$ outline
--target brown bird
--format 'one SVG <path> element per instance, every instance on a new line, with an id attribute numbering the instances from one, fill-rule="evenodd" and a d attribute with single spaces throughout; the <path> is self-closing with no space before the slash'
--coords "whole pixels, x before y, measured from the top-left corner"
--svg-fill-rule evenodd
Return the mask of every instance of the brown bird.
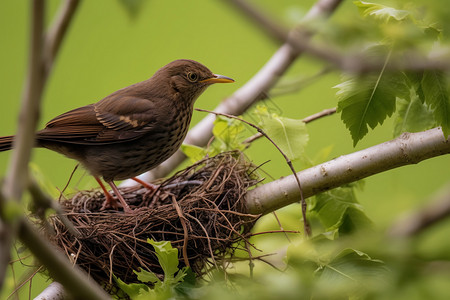
<path id="1" fill-rule="evenodd" d="M 149 79 L 121 89 L 113 93 L 96 103 L 77 108 L 56 117 L 46 124 L 45 128 L 36 133 L 36 147 L 43 147 L 63 154 L 80 162 L 96 179 L 105 193 L 106 200 L 102 207 L 117 207 L 117 203 L 108 192 L 100 180 L 100 176 L 110 185 L 126 212 L 131 211 L 113 181 L 132 178 L 157 166 L 177 151 L 186 136 L 192 116 L 194 102 L 207 87 L 214 83 L 230 83 L 235 81 L 225 76 L 213 74 L 207 67 L 195 61 L 182 59 L 174 61 L 161 68 Z M 11 150 L 14 136 L 0 137 L 0 151 Z"/>

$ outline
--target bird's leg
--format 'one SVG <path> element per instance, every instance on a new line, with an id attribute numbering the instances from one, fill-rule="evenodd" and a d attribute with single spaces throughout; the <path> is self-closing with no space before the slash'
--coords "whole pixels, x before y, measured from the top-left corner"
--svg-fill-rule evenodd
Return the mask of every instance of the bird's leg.
<path id="1" fill-rule="evenodd" d="M 125 201 L 122 195 L 113 181 L 108 181 L 110 182 L 107 182 L 111 187 L 119 200 L 125 212 L 129 213 L 133 211 L 132 210 Z"/>
<path id="2" fill-rule="evenodd" d="M 94 176 L 95 180 L 97 181 L 101 188 L 105 196 L 105 200 L 102 206 L 102 210 L 109 207 L 116 209 L 118 208 L 116 200 L 113 197 L 106 188 L 101 179 L 96 176 Z"/>
<path id="3" fill-rule="evenodd" d="M 136 177 L 134 177 L 130 178 L 140 184 L 146 188 L 151 191 L 153 191 L 157 189 L 157 185 L 156 185 L 149 183 L 145 182 L 142 180 Z"/>
<path id="4" fill-rule="evenodd" d="M 105 201 L 102 206 L 102 210 L 109 207 L 116 209 L 118 208 L 117 203 L 117 202 L 109 192 L 106 188 L 101 179 L 96 176 L 94 176 L 94 177 L 100 186 L 104 193 L 105 197 Z M 130 208 L 123 198 L 121 194 L 118 190 L 114 183 L 112 181 L 107 183 L 110 185 L 117 196 L 122 205 L 125 212 L 131 212 Z"/>

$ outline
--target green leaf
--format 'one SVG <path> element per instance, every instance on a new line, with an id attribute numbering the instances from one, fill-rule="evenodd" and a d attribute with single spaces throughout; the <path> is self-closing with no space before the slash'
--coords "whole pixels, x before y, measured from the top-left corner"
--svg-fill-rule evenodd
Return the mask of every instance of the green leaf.
<path id="1" fill-rule="evenodd" d="M 357 6 L 360 13 L 363 17 L 373 17 L 380 20 L 388 22 L 393 19 L 397 21 L 401 21 L 405 19 L 410 16 L 410 12 L 406 10 L 401 10 L 379 4 L 362 1 L 354 1 L 353 3 Z"/>
<path id="2" fill-rule="evenodd" d="M 428 37 L 434 40 L 436 40 L 440 37 L 442 33 L 442 29 L 438 28 L 437 28 L 435 24 L 430 24 L 432 25 L 425 26 L 423 29 L 424 34 Z"/>
<path id="3" fill-rule="evenodd" d="M 398 136 L 404 132 L 417 132 L 429 129 L 435 127 L 436 123 L 434 119 L 433 113 L 420 99 L 419 95 L 412 89 L 410 96 L 406 99 L 397 98 L 397 106 L 396 113 L 394 121 L 394 137 Z"/>
<path id="4" fill-rule="evenodd" d="M 135 299 L 140 294 L 144 292 L 148 292 L 150 290 L 148 286 L 144 284 L 137 283 L 133 283 L 127 284 L 113 274 L 113 277 L 117 284 L 119 288 L 127 294 L 131 299 Z"/>
<path id="5" fill-rule="evenodd" d="M 174 274 L 178 271 L 178 249 L 172 247 L 170 242 L 166 241 L 157 242 L 151 239 L 148 239 L 148 243 L 150 243 L 154 247 L 159 263 L 163 270 L 165 278 L 164 277 L 165 282 L 167 278 L 173 278 Z"/>
<path id="6" fill-rule="evenodd" d="M 219 152 L 215 153 L 210 153 L 211 157 L 221 152 L 238 149 L 243 151 L 244 146 L 239 140 L 240 135 L 244 129 L 244 125 L 241 121 L 234 119 L 229 118 L 222 116 L 218 116 L 215 120 L 213 130 L 212 132 L 216 140 L 220 142 Z"/>
<path id="7" fill-rule="evenodd" d="M 181 149 L 183 152 L 193 163 L 198 161 L 204 158 L 207 154 L 207 153 L 206 149 L 203 148 L 198 146 L 187 144 L 182 144 L 181 147 Z"/>
<path id="8" fill-rule="evenodd" d="M 345 249 L 328 262 L 324 264 L 318 273 L 319 277 L 318 286 L 323 288 L 327 287 L 333 290 L 339 293 L 344 291 L 350 296 L 359 298 L 368 290 L 375 290 L 381 286 L 385 286 L 388 279 L 389 271 L 386 266 L 382 261 L 372 258 L 368 255 L 360 251 L 353 249 Z"/>
<path id="9" fill-rule="evenodd" d="M 309 140 L 309 135 L 308 135 L 305 123 L 301 120 L 285 118 L 273 113 L 269 114 L 266 107 L 258 106 L 255 113 L 259 116 L 261 121 L 259 125 L 263 130 L 287 156 L 291 160 L 295 160 L 301 158 L 304 154 L 305 148 Z"/>
<path id="10" fill-rule="evenodd" d="M 383 68 L 379 74 L 368 74 L 361 76 L 348 76 L 344 82 L 336 86 L 339 90 L 336 94 L 338 98 L 338 112 L 341 112 L 341 118 L 350 132 L 355 146 L 368 132 L 368 125 L 373 129 L 379 124 L 381 125 L 387 117 L 392 115 L 395 110 L 395 102 L 397 95 L 406 95 L 407 89 L 404 76 L 400 73 L 396 73 L 388 72 Z M 384 45 L 379 45 L 370 48 L 366 51 L 369 57 L 375 56 L 380 57 L 385 56 L 385 66 L 389 63 L 390 51 Z"/>
<path id="11" fill-rule="evenodd" d="M 153 272 L 144 270 L 134 271 L 137 276 L 139 281 L 153 284 L 153 288 L 151 289 L 145 284 L 126 284 L 118 278 L 114 277 L 120 288 L 134 300 L 139 299 L 171 299 L 175 297 L 175 289 L 180 282 L 182 282 L 187 273 L 187 268 L 178 269 L 178 249 L 172 247 L 170 243 L 165 241 L 158 242 L 148 239 L 148 243 L 152 245 L 155 250 L 158 260 L 164 272 L 164 281 L 161 281 Z"/>
<path id="12" fill-rule="evenodd" d="M 404 72 L 405 78 L 405 82 L 408 87 L 407 92 L 403 95 L 399 95 L 399 98 L 405 99 L 409 100 L 412 96 L 411 88 L 415 93 L 417 97 L 419 97 L 420 101 L 423 103 L 425 102 L 425 98 L 422 87 L 423 72 L 413 72 L 407 71 L 409 72 Z"/>
<path id="13" fill-rule="evenodd" d="M 315 196 L 316 200 L 314 203 L 314 207 L 311 207 L 311 212 L 316 215 L 324 227 L 326 232 L 332 231 L 338 229 L 340 233 L 347 234 L 363 228 L 366 228 L 372 224 L 370 220 L 365 214 L 361 205 L 357 201 L 352 187 L 341 187 L 319 194 Z"/>
<path id="14" fill-rule="evenodd" d="M 429 70 L 424 72 L 422 83 L 423 92 L 425 97 L 425 101 L 434 111 L 434 115 L 437 122 L 442 128 L 445 136 L 446 137 L 450 135 L 450 103 L 447 79 L 444 72 L 432 70 Z"/>
<path id="15" fill-rule="evenodd" d="M 153 284 L 161 282 L 159 278 L 152 272 L 141 269 L 140 271 L 134 271 L 134 272 L 137 276 L 139 281 L 144 282 L 148 282 Z"/>
<path id="16" fill-rule="evenodd" d="M 182 144 L 181 149 L 192 162 L 196 162 L 207 156 L 212 157 L 223 152 L 233 150 L 245 150 L 245 145 L 240 142 L 240 135 L 245 128 L 243 122 L 222 116 L 218 116 L 215 120 L 212 132 L 214 136 L 214 140 L 212 144 L 208 145 L 208 148 L 204 148 L 192 145 Z"/>
<path id="17" fill-rule="evenodd" d="M 175 289 L 178 295 L 187 296 L 196 286 L 196 276 L 194 272 L 193 272 L 191 268 L 186 268 L 184 273 L 183 274 L 184 276 L 183 281 L 176 285 Z M 177 275 L 181 273 L 180 271 Z"/>

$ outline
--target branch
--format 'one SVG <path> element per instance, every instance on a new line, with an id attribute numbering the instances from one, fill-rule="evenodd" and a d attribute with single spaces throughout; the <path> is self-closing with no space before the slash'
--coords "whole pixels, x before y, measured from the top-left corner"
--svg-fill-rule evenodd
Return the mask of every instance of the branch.
<path id="1" fill-rule="evenodd" d="M 353 153 L 339 157 L 335 159 L 297 173 L 302 185 L 303 194 L 305 198 L 310 197 L 324 191 L 352 182 L 395 168 L 411 164 L 416 164 L 423 160 L 450 153 L 450 141 L 445 139 L 440 128 L 435 128 L 423 132 L 402 134 L 399 138 Z M 249 191 L 246 197 L 247 206 L 250 213 L 259 214 L 265 214 L 298 201 L 299 191 L 293 175 L 268 183 Z"/>
<path id="2" fill-rule="evenodd" d="M 424 230 L 450 216 L 450 185 L 447 184 L 440 192 L 427 202 L 427 206 L 421 208 L 414 212 L 402 217 L 393 225 L 389 231 L 389 235 L 394 238 L 401 237 L 408 237 L 416 235 Z"/>
<path id="3" fill-rule="evenodd" d="M 109 299 L 108 295 L 95 283 L 88 279 L 87 275 L 71 265 L 66 258 L 47 242 L 45 238 L 39 235 L 31 223 L 23 216 L 18 203 L 22 196 L 23 191 L 28 184 L 28 164 L 31 154 L 31 150 L 34 145 L 34 134 L 40 112 L 40 104 L 44 88 L 52 65 L 61 44 L 62 40 L 78 4 L 79 0 L 67 0 L 54 24 L 50 30 L 46 40 L 47 44 L 44 43 L 45 0 L 33 0 L 31 10 L 32 14 L 29 59 L 29 64 L 19 118 L 19 125 L 14 141 L 12 156 L 0 197 L 0 287 L 3 286 L 7 266 L 10 259 L 10 251 L 14 238 L 18 235 L 19 239 L 27 246 L 38 260 L 46 266 L 52 276 L 65 285 L 68 291 L 79 299 Z M 50 51 L 47 55 L 43 50 Z M 35 194 L 40 192 L 34 189 Z M 16 211 L 11 211 L 13 206 Z"/>
<path id="4" fill-rule="evenodd" d="M 59 11 L 51 27 L 48 31 L 45 37 L 44 61 L 45 69 L 45 74 L 47 78 L 51 70 L 54 61 L 57 54 L 59 50 L 63 39 L 72 20 L 75 13 L 80 2 L 79 0 L 66 0 L 61 6 Z"/>
<path id="5" fill-rule="evenodd" d="M 20 199 L 28 178 L 28 164 L 31 154 L 31 150 L 34 145 L 34 133 L 40 114 L 40 104 L 47 77 L 60 46 L 65 33 L 78 5 L 79 0 L 66 0 L 48 33 L 44 42 L 44 24 L 45 0 L 33 0 L 31 31 L 31 41 L 29 67 L 26 80 L 19 118 L 18 129 L 14 140 L 13 153 L 5 181 L 3 185 L 3 191 L 5 198 Z"/>
<path id="6" fill-rule="evenodd" d="M 56 282 L 52 282 L 43 290 L 38 296 L 33 299 L 36 300 L 46 300 L 50 299 L 55 300 L 61 299 L 60 300 L 68 298 L 66 297 L 68 296 L 63 287 L 60 283 Z"/>
<path id="7" fill-rule="evenodd" d="M 76 266 L 72 265 L 67 258 L 52 245 L 42 236 L 38 233 L 32 224 L 23 216 L 20 223 L 18 234 L 19 237 L 24 244 L 33 254 L 46 268 L 52 277 L 58 280 L 64 287 L 66 291 L 76 299 L 110 299 L 110 296 L 94 281 L 83 271 Z"/>
<path id="8" fill-rule="evenodd" d="M 314 74 L 308 77 L 304 78 L 296 78 L 288 80 L 284 79 L 279 83 L 275 86 L 273 88 L 270 92 L 270 97 L 275 97 L 284 95 L 297 92 L 312 84 L 325 75 L 331 72 L 332 68 L 330 66 L 326 66 Z"/>
<path id="9" fill-rule="evenodd" d="M 288 31 L 284 28 L 280 26 L 270 18 L 263 12 L 256 7 L 244 0 L 227 0 L 226 2 L 232 5 L 236 8 L 243 14 L 260 26 L 263 30 L 275 40 L 281 43 L 285 43 L 288 37 Z"/>
<path id="10" fill-rule="evenodd" d="M 11 212 L 5 212 L 5 207 L 13 205 L 18 206 L 24 189 L 27 184 L 28 178 L 28 164 L 31 154 L 31 150 L 34 145 L 34 134 L 40 111 L 40 102 L 43 89 L 43 80 L 44 70 L 42 62 L 44 17 L 45 7 L 44 0 L 34 0 L 31 10 L 32 18 L 30 24 L 31 37 L 30 35 L 29 66 L 21 106 L 18 123 L 18 130 L 14 142 L 14 148 L 8 168 L 7 175 L 3 183 L 1 192 L 3 197 L 0 198 L 0 289 L 3 285 L 6 271 L 10 258 L 10 250 L 17 231 L 18 224 L 18 220 L 17 216 L 11 216 Z"/>
<path id="11" fill-rule="evenodd" d="M 244 85 L 232 95 L 226 99 L 213 110 L 216 112 L 234 115 L 241 115 L 256 102 L 276 84 L 281 76 L 285 73 L 292 64 L 302 53 L 302 51 L 294 47 L 287 41 L 280 47 L 263 67 Z M 206 146 L 212 135 L 212 130 L 215 117 L 209 114 L 190 130 L 184 142 L 190 144 L 200 146 Z M 168 174 L 182 163 L 186 157 L 181 151 L 177 151 L 173 156 L 154 169 L 142 175 L 141 179 L 149 181 L 166 176 Z M 334 12 L 342 0 L 318 0 L 305 17 L 304 22 L 319 17 L 327 16 Z M 126 180 L 123 185 L 127 186 L 135 185 L 134 181 Z M 293 29 L 288 35 L 297 35 L 299 29 Z M 301 35 L 308 40 L 312 33 Z"/>
<path id="12" fill-rule="evenodd" d="M 337 109 L 338 108 L 331 108 L 329 109 L 325 109 L 320 112 L 314 114 L 304 118 L 303 120 L 302 118 L 302 122 L 307 123 L 309 123 L 316 120 L 326 116 L 332 115 L 332 114 L 336 113 Z M 243 143 L 245 144 L 249 144 L 263 136 L 262 134 L 258 132 L 252 136 L 251 136 L 244 141 Z"/>
<path id="13" fill-rule="evenodd" d="M 406 51 L 391 59 L 385 68 L 385 63 L 384 58 L 374 58 L 363 52 L 350 52 L 346 51 L 344 54 L 335 49 L 333 45 L 317 45 L 309 40 L 298 38 L 293 38 L 289 40 L 293 47 L 318 59 L 329 63 L 341 71 L 360 74 L 365 73 L 380 71 L 384 68 L 388 70 L 416 71 L 433 70 L 438 70 L 445 71 L 450 69 L 449 56 L 450 58 L 450 52 L 449 48 L 440 49 L 440 51 L 428 56 L 422 54 L 417 51 Z"/>
<path id="14" fill-rule="evenodd" d="M 34 0 L 32 10 L 31 37 L 29 55 L 29 66 L 25 83 L 18 123 L 18 129 L 14 141 L 14 148 L 8 168 L 7 176 L 3 185 L 3 192 L 5 197 L 10 199 L 19 200 L 27 183 L 28 173 L 28 164 L 31 154 L 31 150 L 34 145 L 34 133 L 38 122 L 40 111 L 40 104 L 43 87 L 43 80 L 44 70 L 41 58 L 43 51 L 43 41 L 44 13 L 45 9 L 44 0 Z"/>

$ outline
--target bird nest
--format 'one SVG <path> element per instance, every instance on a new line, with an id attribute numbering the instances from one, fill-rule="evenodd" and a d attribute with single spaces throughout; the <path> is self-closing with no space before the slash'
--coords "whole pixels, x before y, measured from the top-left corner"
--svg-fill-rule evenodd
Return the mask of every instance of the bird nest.
<path id="1" fill-rule="evenodd" d="M 133 270 L 149 270 L 162 277 L 163 272 L 153 248 L 146 240 L 151 239 L 158 241 L 170 241 L 173 247 L 178 248 L 180 267 L 188 264 L 197 275 L 203 274 L 213 267 L 221 265 L 220 260 L 232 256 L 235 250 L 242 247 L 250 235 L 250 230 L 259 216 L 246 213 L 244 198 L 247 189 L 257 183 L 258 179 L 254 174 L 255 168 L 239 152 L 228 152 L 201 161 L 176 174 L 164 182 L 154 191 L 150 192 L 142 187 L 122 188 L 121 193 L 134 212 L 127 214 L 114 210 L 100 210 L 105 197 L 98 191 L 83 191 L 78 193 L 71 199 L 61 203 L 65 215 L 73 224 L 76 234 L 72 234 L 64 224 L 59 216 L 53 216 L 50 220 L 55 233 L 49 234 L 50 240 L 60 248 L 72 261 L 85 270 L 96 281 L 108 287 L 115 286 L 112 278 L 113 274 L 127 283 L 139 282 Z"/>

